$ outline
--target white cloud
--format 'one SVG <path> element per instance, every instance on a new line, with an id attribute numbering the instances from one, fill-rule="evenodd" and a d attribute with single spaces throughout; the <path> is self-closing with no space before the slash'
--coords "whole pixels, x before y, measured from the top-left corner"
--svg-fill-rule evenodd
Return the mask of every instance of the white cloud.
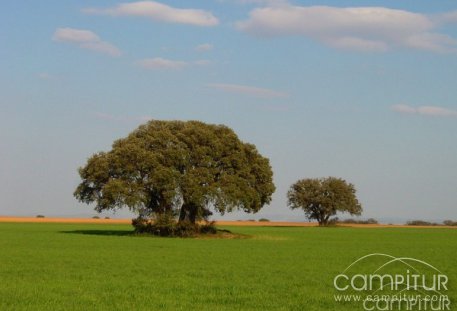
<path id="1" fill-rule="evenodd" d="M 288 1 L 286 0 L 234 0 L 237 2 L 241 4 L 252 4 L 266 6 L 273 6 L 284 5 L 288 4 Z"/>
<path id="2" fill-rule="evenodd" d="M 53 36 L 53 40 L 59 42 L 65 42 L 75 44 L 80 48 L 87 49 L 117 57 L 121 55 L 122 53 L 117 47 L 108 42 L 102 41 L 98 35 L 93 32 L 88 30 L 69 28 L 58 28 L 55 32 Z"/>
<path id="3" fill-rule="evenodd" d="M 398 105 L 395 105 L 391 107 L 392 110 L 400 113 L 409 114 L 415 114 L 427 116 L 444 117 L 457 117 L 457 111 L 441 107 L 435 106 L 426 106 L 414 107 L 407 105 L 402 104 Z"/>
<path id="4" fill-rule="evenodd" d="M 154 58 L 149 58 L 140 60 L 136 62 L 137 65 L 146 69 L 157 70 L 163 69 L 166 70 L 177 70 L 192 66 L 205 66 L 211 64 L 211 61 L 203 59 L 190 62 L 176 60 L 172 60 L 159 57 Z"/>
<path id="5" fill-rule="evenodd" d="M 201 44 L 195 47 L 195 50 L 199 52 L 204 52 L 209 51 L 213 49 L 213 45 L 208 43 L 203 43 L 205 44 Z"/>
<path id="6" fill-rule="evenodd" d="M 451 117 L 457 117 L 457 111 L 445 108 L 433 106 L 422 106 L 417 109 L 418 113 L 422 115 L 434 116 Z"/>
<path id="7" fill-rule="evenodd" d="M 357 7 L 343 8 L 324 6 L 312 6 L 308 7 L 294 6 L 289 4 L 252 9 L 249 19 L 237 23 L 236 25 L 239 30 L 258 36 L 275 36 L 294 35 L 307 37 L 332 47 L 362 51 L 377 51 L 381 52 L 398 47 L 426 50 L 436 52 L 457 52 L 457 40 L 449 36 L 435 32 L 439 24 L 432 18 L 422 14 L 401 10 L 378 7 Z"/>
<path id="8" fill-rule="evenodd" d="M 214 26 L 219 23 L 218 19 L 210 12 L 197 9 L 184 9 L 174 8 L 158 2 L 152 1 L 138 1 L 140 2 L 123 3 L 111 8 L 102 9 L 92 8 L 83 9 L 83 12 L 87 14 L 105 15 L 116 16 L 134 16 L 151 18 L 156 21 L 162 22 L 186 24 L 201 26 Z"/>
<path id="9" fill-rule="evenodd" d="M 64 42 L 85 43 L 83 42 L 95 42 L 100 41 L 100 38 L 94 33 L 92 31 L 79 29 L 69 28 L 58 28 L 55 32 L 53 38 L 55 41 Z"/>
<path id="10" fill-rule="evenodd" d="M 256 97 L 265 98 L 270 98 L 287 97 L 288 94 L 269 89 L 250 86 L 233 84 L 217 83 L 213 83 L 211 84 L 207 84 L 208 87 L 215 89 L 221 90 L 226 92 L 233 93 L 249 95 Z"/>
<path id="11" fill-rule="evenodd" d="M 150 58 L 141 60 L 137 62 L 137 65 L 147 69 L 172 69 L 174 70 L 181 69 L 189 65 L 187 62 L 181 61 L 171 60 L 158 57 L 156 58 Z"/>
<path id="12" fill-rule="evenodd" d="M 414 48 L 436 52 L 446 53 L 447 52 L 456 51 L 457 41 L 454 39 L 446 35 L 435 33 L 424 33 L 411 36 L 406 40 L 410 48 Z"/>
<path id="13" fill-rule="evenodd" d="M 118 48 L 107 42 L 101 41 L 97 42 L 89 42 L 83 43 L 79 46 L 82 48 L 91 50 L 102 53 L 111 55 L 112 56 L 119 56 L 122 54 Z"/>
<path id="14" fill-rule="evenodd" d="M 391 107 L 392 110 L 400 113 L 411 114 L 415 114 L 417 113 L 417 109 L 407 105 L 401 104 L 397 105 L 395 105 Z"/>

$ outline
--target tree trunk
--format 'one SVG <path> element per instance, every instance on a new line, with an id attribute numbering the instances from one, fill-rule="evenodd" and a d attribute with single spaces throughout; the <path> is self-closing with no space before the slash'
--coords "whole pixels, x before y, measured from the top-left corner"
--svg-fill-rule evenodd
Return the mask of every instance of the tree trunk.
<path id="1" fill-rule="evenodd" d="M 197 207 L 195 205 L 191 205 L 190 211 L 189 214 L 189 221 L 193 224 L 197 223 L 196 222 L 197 214 Z"/>
<path id="2" fill-rule="evenodd" d="M 319 226 L 327 226 L 328 224 L 328 222 L 330 215 L 325 215 L 327 216 L 322 215 L 321 216 L 318 220 Z"/>
<path id="3" fill-rule="evenodd" d="M 179 222 L 188 221 L 193 224 L 195 224 L 197 219 L 198 210 L 198 206 L 194 204 L 190 203 L 184 203 L 181 208 L 179 218 Z"/>
<path id="4" fill-rule="evenodd" d="M 181 222 L 185 220 L 186 216 L 186 209 L 184 204 L 181 206 L 179 218 L 179 222 Z"/>
<path id="5" fill-rule="evenodd" d="M 331 216 L 330 214 L 326 215 L 325 214 L 321 214 L 318 220 L 319 226 L 328 226 L 330 217 Z"/>

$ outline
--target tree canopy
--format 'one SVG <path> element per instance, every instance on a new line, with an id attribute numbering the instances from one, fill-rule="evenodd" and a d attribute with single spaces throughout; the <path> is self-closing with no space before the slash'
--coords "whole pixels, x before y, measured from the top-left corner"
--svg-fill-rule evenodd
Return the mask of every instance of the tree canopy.
<path id="1" fill-rule="evenodd" d="M 324 226 L 328 224 L 331 216 L 336 215 L 337 212 L 347 212 L 352 215 L 361 215 L 362 207 L 355 195 L 356 190 L 353 184 L 348 183 L 343 179 L 332 177 L 327 178 L 303 179 L 298 181 L 291 186 L 287 194 L 288 200 L 288 205 L 293 209 L 300 208 L 304 210 L 305 214 L 308 219 L 314 219 L 318 221 L 319 225 Z"/>
<path id="2" fill-rule="evenodd" d="M 256 212 L 271 201 L 271 196 L 275 189 L 272 179 L 272 171 L 268 159 L 259 154 L 255 146 L 241 141 L 231 129 L 223 125 L 206 124 L 198 121 L 162 121 L 152 120 L 139 127 L 126 137 L 115 141 L 110 151 L 96 153 L 88 159 L 86 165 L 78 169 L 82 181 L 73 194 L 80 201 L 88 204 L 94 202 L 96 211 L 111 210 L 126 207 L 144 217 L 151 217 L 158 214 L 176 215 L 180 221 L 188 221 L 193 223 L 210 215 L 210 207 L 222 214 L 238 208 L 247 212 Z"/>

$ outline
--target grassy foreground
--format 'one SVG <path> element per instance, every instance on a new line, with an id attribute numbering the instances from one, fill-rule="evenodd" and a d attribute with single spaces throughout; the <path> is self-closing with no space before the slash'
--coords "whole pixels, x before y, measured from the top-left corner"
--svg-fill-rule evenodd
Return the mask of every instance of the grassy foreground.
<path id="1" fill-rule="evenodd" d="M 180 239 L 130 236 L 131 226 L 125 225 L 0 223 L 0 310 L 261 310 L 358 310 L 357 305 L 335 303 L 334 296 L 333 278 L 356 259 L 370 253 L 383 253 L 399 256 L 415 257 L 433 264 L 449 277 L 449 293 L 454 307 L 457 300 L 457 230 L 449 229 L 383 228 L 246 227 L 223 227 L 235 233 L 251 235 L 249 239 Z"/>

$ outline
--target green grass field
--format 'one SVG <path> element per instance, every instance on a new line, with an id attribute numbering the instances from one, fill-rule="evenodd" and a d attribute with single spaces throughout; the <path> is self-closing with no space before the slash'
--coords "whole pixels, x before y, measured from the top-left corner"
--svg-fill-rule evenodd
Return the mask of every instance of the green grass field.
<path id="1" fill-rule="evenodd" d="M 450 229 L 386 228 L 375 228 L 253 227 L 225 227 L 235 233 L 248 234 L 251 238 L 239 239 L 184 239 L 129 236 L 132 227 L 125 225 L 0 223 L 0 310 L 288 310 L 356 310 L 359 305 L 335 303 L 334 296 L 333 278 L 357 258 L 370 253 L 380 253 L 419 258 L 436 266 L 449 277 L 449 294 L 453 303 L 457 301 L 457 230 Z"/>

